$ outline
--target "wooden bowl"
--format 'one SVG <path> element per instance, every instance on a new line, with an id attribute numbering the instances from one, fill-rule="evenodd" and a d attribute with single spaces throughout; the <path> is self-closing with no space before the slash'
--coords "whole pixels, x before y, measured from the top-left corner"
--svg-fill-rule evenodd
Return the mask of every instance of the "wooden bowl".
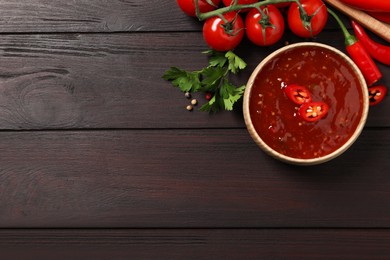
<path id="1" fill-rule="evenodd" d="M 366 122 L 369 106 L 369 101 L 367 87 L 364 77 L 353 61 L 346 55 L 342 52 L 330 46 L 324 44 L 307 42 L 288 45 L 274 52 L 264 59 L 260 63 L 253 72 L 247 83 L 244 95 L 243 108 L 244 119 L 249 133 L 257 145 L 265 152 L 269 155 L 281 161 L 292 164 L 301 165 L 313 165 L 323 163 L 335 158 L 345 152 L 356 140 L 360 134 Z M 359 103 L 361 107 L 359 107 L 360 114 L 355 120 L 354 124 L 357 125 L 355 129 L 349 133 L 349 139 L 347 136 L 345 143 L 331 152 L 325 153 L 323 155 L 304 158 L 298 156 L 288 155 L 287 153 L 278 151 L 274 148 L 270 147 L 274 144 L 266 143 L 262 138 L 264 130 L 259 132 L 259 128 L 257 130 L 251 117 L 258 116 L 251 113 L 250 102 L 253 97 L 254 88 L 259 88 L 259 86 L 255 86 L 258 74 L 264 70 L 267 65 L 270 66 L 272 60 L 275 64 L 275 58 L 283 59 L 288 52 L 292 50 L 299 50 L 304 48 L 312 48 L 324 50 L 324 52 L 327 50 L 339 57 L 346 62 L 347 66 L 351 68 L 352 74 L 355 74 L 358 84 L 353 84 L 356 86 L 360 96 Z M 262 111 L 255 111 L 261 116 L 266 112 Z"/>

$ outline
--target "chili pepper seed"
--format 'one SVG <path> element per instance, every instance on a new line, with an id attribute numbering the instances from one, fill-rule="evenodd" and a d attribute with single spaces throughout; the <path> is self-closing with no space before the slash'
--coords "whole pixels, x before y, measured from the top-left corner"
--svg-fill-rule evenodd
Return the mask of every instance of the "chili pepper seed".
<path id="1" fill-rule="evenodd" d="M 193 110 L 193 106 L 189 105 L 185 108 L 189 111 L 192 111 Z"/>
<path id="2" fill-rule="evenodd" d="M 189 99 L 191 98 L 191 94 L 188 92 L 186 92 L 185 95 L 186 98 Z"/>
<path id="3" fill-rule="evenodd" d="M 197 105 L 197 100 L 196 99 L 192 99 L 191 102 L 192 105 Z"/>

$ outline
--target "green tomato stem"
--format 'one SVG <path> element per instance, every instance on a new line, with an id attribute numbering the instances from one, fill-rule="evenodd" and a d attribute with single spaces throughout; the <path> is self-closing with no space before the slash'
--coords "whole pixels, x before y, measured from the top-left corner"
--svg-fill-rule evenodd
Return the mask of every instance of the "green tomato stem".
<path id="1" fill-rule="evenodd" d="M 236 11 L 248 8 L 258 8 L 265 5 L 284 3 L 293 2 L 299 4 L 299 0 L 266 0 L 264 1 L 258 2 L 256 3 L 243 5 L 239 4 L 232 5 L 230 6 L 224 7 L 205 13 L 201 13 L 199 7 L 198 1 L 195 1 L 196 16 L 197 16 L 200 21 L 202 21 L 215 16 L 221 15 L 227 12 L 234 11 Z"/>

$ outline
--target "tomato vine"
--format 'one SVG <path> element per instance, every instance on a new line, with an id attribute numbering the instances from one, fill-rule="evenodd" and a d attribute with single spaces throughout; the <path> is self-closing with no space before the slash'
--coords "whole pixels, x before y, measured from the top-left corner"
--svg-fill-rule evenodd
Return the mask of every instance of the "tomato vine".
<path id="1" fill-rule="evenodd" d="M 299 6 L 300 2 L 299 0 L 266 0 L 264 1 L 258 2 L 250 4 L 235 4 L 217 9 L 208 12 L 202 13 L 200 10 L 199 6 L 198 1 L 195 1 L 195 5 L 196 15 L 200 21 L 203 21 L 209 18 L 223 14 L 232 11 L 239 11 L 245 9 L 255 8 L 259 8 L 263 6 L 274 4 L 279 4 L 296 2 Z"/>

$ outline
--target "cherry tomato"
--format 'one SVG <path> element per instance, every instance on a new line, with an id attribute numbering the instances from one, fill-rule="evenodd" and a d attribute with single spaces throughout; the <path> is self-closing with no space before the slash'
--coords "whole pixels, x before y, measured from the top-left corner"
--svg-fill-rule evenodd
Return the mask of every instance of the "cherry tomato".
<path id="1" fill-rule="evenodd" d="M 299 111 L 300 116 L 306 121 L 311 122 L 317 121 L 318 120 L 326 116 L 328 112 L 329 108 L 327 104 L 323 102 L 308 102 L 310 103 L 305 103 L 300 106 Z"/>
<path id="2" fill-rule="evenodd" d="M 306 103 L 308 103 L 312 101 L 312 97 L 310 92 L 306 87 L 297 85 L 295 84 L 289 84 L 291 85 L 286 85 L 288 86 L 284 88 L 284 91 L 287 97 L 296 104 L 300 105 Z"/>
<path id="3" fill-rule="evenodd" d="M 369 96 L 369 102 L 370 106 L 372 106 L 376 105 L 382 101 L 386 95 L 387 91 L 387 88 L 384 86 L 374 86 L 368 88 Z"/>
<path id="4" fill-rule="evenodd" d="M 269 5 L 261 8 L 265 15 L 263 16 L 258 10 L 254 8 L 250 11 L 246 17 L 245 23 L 246 29 L 246 33 L 250 41 L 257 45 L 262 46 L 269 46 L 275 43 L 281 39 L 283 35 L 285 26 L 283 17 L 279 10 L 273 5 Z"/>
<path id="5" fill-rule="evenodd" d="M 191 16 L 195 17 L 196 15 L 194 0 L 176 0 L 178 5 L 183 12 L 190 16 Z M 211 11 L 216 9 L 219 5 L 221 1 L 222 0 L 212 0 L 212 1 L 214 4 L 214 6 L 209 4 L 206 0 L 198 0 L 199 8 L 202 13 Z"/>
<path id="6" fill-rule="evenodd" d="M 244 24 L 243 20 L 239 14 L 235 12 L 228 12 L 223 15 L 227 22 L 228 23 L 224 22 L 222 18 L 218 16 L 213 17 L 206 20 L 203 27 L 203 36 L 205 40 L 209 47 L 217 51 L 226 51 L 234 49 L 241 41 L 244 35 Z"/>
<path id="7" fill-rule="evenodd" d="M 301 0 L 300 2 L 307 15 L 301 18 L 300 10 L 297 3 L 292 3 L 289 8 L 287 16 L 288 24 L 292 32 L 298 36 L 305 38 L 313 37 L 317 35 L 322 31 L 325 26 L 327 21 L 328 15 L 327 9 L 323 1 L 319 0 Z"/>
<path id="8" fill-rule="evenodd" d="M 258 0 L 238 0 L 237 3 L 238 4 L 243 5 L 255 3 L 260 1 Z M 222 1 L 225 6 L 229 6 L 233 4 L 235 0 L 222 0 Z M 242 9 L 241 12 L 246 12 L 250 10 L 250 8 L 246 8 L 248 9 Z"/>

